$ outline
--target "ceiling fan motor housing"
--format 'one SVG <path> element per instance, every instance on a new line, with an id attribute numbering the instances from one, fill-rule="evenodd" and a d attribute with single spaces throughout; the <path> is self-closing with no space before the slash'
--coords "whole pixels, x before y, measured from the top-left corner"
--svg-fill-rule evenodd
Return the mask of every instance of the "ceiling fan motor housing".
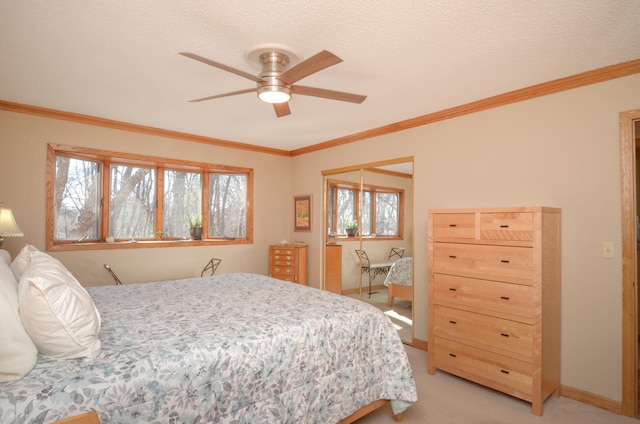
<path id="1" fill-rule="evenodd" d="M 259 76 L 264 82 L 257 82 L 257 93 L 259 98 L 270 103 L 280 103 L 287 102 L 291 97 L 291 92 L 290 85 L 283 82 L 278 79 L 289 63 L 288 56 L 280 52 L 271 51 L 261 54 L 259 58 L 262 65 L 262 70 Z"/>

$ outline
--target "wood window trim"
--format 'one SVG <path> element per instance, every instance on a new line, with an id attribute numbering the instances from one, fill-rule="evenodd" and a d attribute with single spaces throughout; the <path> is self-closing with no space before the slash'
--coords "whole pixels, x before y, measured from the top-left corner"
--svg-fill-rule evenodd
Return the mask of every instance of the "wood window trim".
<path id="1" fill-rule="evenodd" d="M 398 220 L 398 235 L 394 236 L 387 236 L 374 234 L 366 236 L 360 236 L 363 240 L 372 241 L 383 241 L 404 240 L 404 224 L 405 202 L 405 190 L 400 188 L 381 186 L 369 184 L 364 184 L 363 189 L 375 195 L 377 193 L 391 193 L 399 195 Z M 360 184 L 356 182 L 333 179 L 327 179 L 327 196 L 330 196 L 331 191 L 330 188 L 334 187 L 342 189 L 354 189 L 359 195 L 360 191 Z M 328 240 L 334 241 L 352 239 L 345 235 L 341 234 L 327 237 Z M 332 223 L 332 228 L 336 228 L 337 224 L 337 217 L 334 212 L 329 219 Z M 360 205 L 356 198 L 355 209 L 358 217 Z M 376 219 L 375 215 L 376 211 L 372 209 L 372 222 Z M 334 192 L 334 203 L 337 202 L 337 192 Z"/>
<path id="2" fill-rule="evenodd" d="M 253 169 L 247 168 L 184 160 L 149 156 L 58 144 L 47 144 L 46 182 L 46 251 L 75 251 L 173 247 L 222 245 L 253 244 Z M 146 239 L 133 241 L 95 242 L 54 241 L 54 198 L 56 158 L 59 154 L 75 158 L 99 161 L 107 168 L 113 163 L 154 168 L 159 172 L 169 169 L 191 172 L 203 172 L 203 189 L 202 204 L 204 212 L 207 203 L 208 193 L 208 176 L 211 171 L 232 174 L 247 174 L 246 238 L 233 239 L 217 238 L 197 240 L 169 239 Z M 104 195 L 100 215 L 100 221 L 104 223 L 108 221 L 109 207 L 109 196 Z M 157 199 L 156 222 L 161 224 L 162 199 Z M 102 187 L 109 187 L 109 172 L 102 172 Z M 108 229 L 106 225 L 101 225 L 101 237 L 102 241 L 107 235 Z M 203 224 L 208 225 L 208 214 L 203 214 Z M 155 190 L 162 190 L 161 182 Z"/>

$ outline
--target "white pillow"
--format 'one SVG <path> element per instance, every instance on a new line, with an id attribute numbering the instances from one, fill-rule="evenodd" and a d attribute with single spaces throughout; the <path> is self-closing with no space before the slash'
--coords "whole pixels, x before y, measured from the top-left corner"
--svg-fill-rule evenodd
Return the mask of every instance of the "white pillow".
<path id="1" fill-rule="evenodd" d="M 12 264 L 11 263 L 11 257 L 8 251 L 0 249 L 0 260 L 8 265 Z"/>
<path id="2" fill-rule="evenodd" d="M 37 349 L 25 330 L 19 316 L 18 303 L 17 283 L 11 269 L 5 260 L 0 260 L 0 382 L 18 380 L 28 373 L 37 363 Z"/>
<path id="3" fill-rule="evenodd" d="M 22 275 L 25 270 L 29 264 L 31 259 L 31 253 L 40 251 L 32 245 L 28 244 L 23 247 L 11 264 L 11 269 L 13 272 L 17 281 L 20 281 Z"/>
<path id="4" fill-rule="evenodd" d="M 99 313 L 89 294 L 65 267 L 60 261 L 36 249 L 31 251 L 27 267 L 22 274 L 18 288 L 20 316 L 27 332 L 42 355 L 57 358 L 94 358 L 100 353 L 101 343 L 98 337 L 101 323 Z"/>

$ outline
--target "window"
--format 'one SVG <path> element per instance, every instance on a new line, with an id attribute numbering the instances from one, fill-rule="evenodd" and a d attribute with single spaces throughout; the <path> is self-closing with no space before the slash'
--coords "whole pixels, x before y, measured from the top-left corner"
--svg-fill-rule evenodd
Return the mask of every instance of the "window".
<path id="1" fill-rule="evenodd" d="M 166 159 L 72 147 L 49 145 L 48 154 L 48 168 L 47 213 L 47 227 L 47 248 L 61 249 L 106 248 L 103 241 L 126 242 L 119 247 L 133 247 L 131 241 L 159 245 L 184 245 L 189 236 L 187 218 L 200 218 L 205 229 L 205 239 L 193 244 L 252 243 L 251 222 L 253 214 L 250 208 L 253 171 L 250 169 Z"/>
<path id="2" fill-rule="evenodd" d="M 73 158 L 59 154 L 55 159 L 54 209 L 54 239 L 59 240 L 78 240 L 82 238 L 97 239 L 99 234 L 100 200 L 101 195 L 100 184 L 100 162 Z"/>
<path id="3" fill-rule="evenodd" d="M 368 185 L 361 191 L 358 183 L 328 180 L 328 203 L 328 226 L 329 236 L 346 236 L 346 226 L 349 221 L 357 220 L 359 211 L 361 216 L 360 234 L 365 237 L 394 238 L 403 238 L 402 230 L 404 203 L 404 190 L 395 188 L 372 186 Z"/>
<path id="4" fill-rule="evenodd" d="M 200 173 L 175 170 L 164 170 L 163 231 L 163 237 L 188 237 L 189 233 L 185 223 L 185 217 L 191 217 L 193 218 L 202 216 L 202 174 Z"/>
<path id="5" fill-rule="evenodd" d="M 155 190 L 156 184 L 155 169 L 147 167 L 142 167 L 122 165 L 110 165 L 110 185 L 109 192 L 110 196 L 109 209 L 109 235 L 117 239 L 121 238 L 132 239 L 146 239 L 153 238 L 155 233 Z"/>
<path id="6" fill-rule="evenodd" d="M 246 175 L 230 174 L 211 174 L 209 178 L 211 180 L 209 198 L 211 203 L 209 209 L 210 213 L 209 220 L 211 224 L 209 228 L 209 237 L 220 237 L 233 239 L 237 237 L 242 238 L 246 236 L 246 210 L 247 180 Z"/>

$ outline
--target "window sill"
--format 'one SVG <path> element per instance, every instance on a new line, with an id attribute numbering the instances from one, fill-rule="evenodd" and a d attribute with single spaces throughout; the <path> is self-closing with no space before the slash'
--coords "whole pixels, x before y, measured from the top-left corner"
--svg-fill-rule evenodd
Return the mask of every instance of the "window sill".
<path id="1" fill-rule="evenodd" d="M 362 240 L 371 241 L 376 241 L 376 240 L 380 241 L 399 240 L 403 240 L 403 237 L 399 236 L 385 236 L 376 235 L 372 236 L 362 236 Z M 336 235 L 338 236 L 328 237 L 328 240 L 352 241 L 356 241 L 360 240 L 360 236 L 349 237 L 345 235 Z"/>
<path id="2" fill-rule="evenodd" d="M 201 246 L 222 245 L 250 244 L 253 242 L 248 239 L 208 239 L 196 240 L 187 239 L 183 240 L 154 240 L 103 242 L 57 243 L 47 247 L 47 251 L 72 251 L 95 250 L 131 249 L 142 248 L 182 247 L 190 246 L 189 247 Z"/>

